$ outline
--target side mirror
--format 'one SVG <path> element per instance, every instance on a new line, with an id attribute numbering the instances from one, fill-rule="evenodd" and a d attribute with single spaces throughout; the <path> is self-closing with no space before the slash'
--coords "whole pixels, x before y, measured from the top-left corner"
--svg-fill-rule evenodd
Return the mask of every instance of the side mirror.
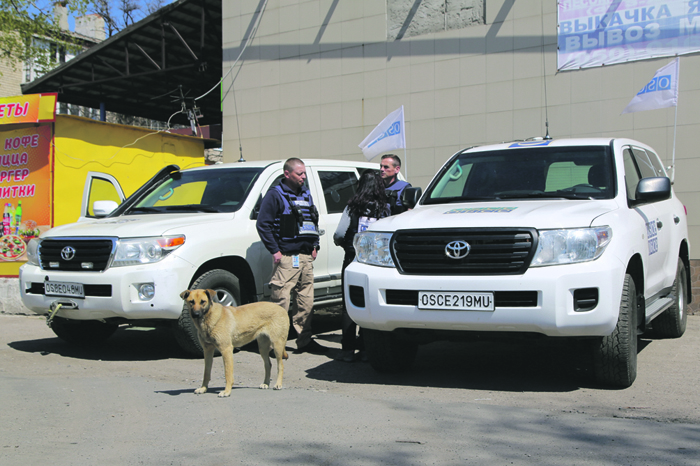
<path id="1" fill-rule="evenodd" d="M 422 194 L 422 188 L 418 187 L 410 187 L 404 189 L 402 193 L 401 198 L 402 205 L 409 209 L 414 208 L 418 203 Z"/>
<path id="2" fill-rule="evenodd" d="M 98 218 L 102 218 L 107 216 L 113 212 L 119 205 L 117 202 L 109 200 L 105 200 L 101 201 L 95 201 L 93 204 L 93 208 L 94 216 Z"/>
<path id="3" fill-rule="evenodd" d="M 635 194 L 635 200 L 642 203 L 649 202 L 653 202 L 666 200 L 671 197 L 671 183 L 669 177 L 654 177 L 650 178 L 643 178 L 638 184 Z"/>

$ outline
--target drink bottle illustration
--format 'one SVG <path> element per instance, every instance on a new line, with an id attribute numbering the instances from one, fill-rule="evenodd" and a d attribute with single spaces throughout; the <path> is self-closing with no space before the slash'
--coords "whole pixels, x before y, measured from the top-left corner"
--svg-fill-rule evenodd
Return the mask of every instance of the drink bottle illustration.
<path id="1" fill-rule="evenodd" d="M 10 234 L 9 206 L 6 202 L 3 215 L 3 235 L 6 235 Z"/>
<path id="2" fill-rule="evenodd" d="M 22 216 L 22 201 L 20 200 L 16 209 L 15 210 L 15 234 L 19 234 L 19 230 L 21 222 Z"/>
<path id="3" fill-rule="evenodd" d="M 15 209 L 12 203 L 8 203 L 9 211 L 9 234 L 13 234 L 15 231 Z"/>

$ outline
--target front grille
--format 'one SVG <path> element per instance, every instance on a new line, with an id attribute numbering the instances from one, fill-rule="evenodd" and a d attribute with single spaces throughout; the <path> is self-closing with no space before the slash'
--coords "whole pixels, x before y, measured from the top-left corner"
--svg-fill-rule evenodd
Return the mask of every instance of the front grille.
<path id="1" fill-rule="evenodd" d="M 538 291 L 494 291 L 494 304 L 496 308 L 531 307 L 536 307 L 538 304 Z M 418 296 L 419 292 L 415 290 L 398 290 L 386 289 L 386 302 L 390 305 L 399 305 L 418 306 Z"/>
<path id="2" fill-rule="evenodd" d="M 523 228 L 513 229 L 492 228 L 488 229 L 433 229 L 398 231 L 392 239 L 392 250 L 394 254 L 394 259 L 400 274 L 434 275 L 512 275 L 525 273 L 536 250 L 538 236 L 536 230 Z M 464 241 L 470 245 L 470 253 L 462 259 L 452 259 L 447 256 L 445 250 L 447 245 L 454 241 Z"/>
<path id="3" fill-rule="evenodd" d="M 83 238 L 52 238 L 41 241 L 38 252 L 42 270 L 86 272 L 104 271 L 108 265 L 115 246 L 115 241 L 111 239 Z M 71 247 L 74 251 L 74 256 L 69 259 L 70 255 L 62 254 L 65 248 Z"/>

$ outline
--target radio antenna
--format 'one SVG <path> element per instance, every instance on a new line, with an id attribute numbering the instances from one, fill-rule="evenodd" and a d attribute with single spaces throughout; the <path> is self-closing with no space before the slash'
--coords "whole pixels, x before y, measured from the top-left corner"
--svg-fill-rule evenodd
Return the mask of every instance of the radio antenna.
<path id="1" fill-rule="evenodd" d="M 545 51 L 544 21 L 544 15 L 542 1 L 541 4 L 541 28 L 542 50 L 543 77 L 544 88 L 545 108 L 545 121 L 546 135 L 544 136 L 544 140 L 551 140 L 552 138 L 549 134 L 548 111 L 547 91 L 546 78 Z"/>

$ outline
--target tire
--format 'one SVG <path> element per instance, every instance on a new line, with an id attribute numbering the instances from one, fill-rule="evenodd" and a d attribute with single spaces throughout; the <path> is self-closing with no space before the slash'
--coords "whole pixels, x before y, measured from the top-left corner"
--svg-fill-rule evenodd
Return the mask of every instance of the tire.
<path id="1" fill-rule="evenodd" d="M 615 328 L 611 335 L 601 338 L 594 343 L 594 374 L 597 381 L 602 385 L 620 388 L 626 388 L 632 385 L 637 376 L 637 304 L 638 300 L 635 283 L 631 276 L 627 274 L 624 280 L 618 320 Z"/>
<path id="2" fill-rule="evenodd" d="M 96 346 L 103 343 L 117 330 L 118 326 L 116 325 L 94 320 L 77 320 L 54 317 L 51 323 L 51 328 L 58 337 L 68 343 L 78 346 Z"/>
<path id="3" fill-rule="evenodd" d="M 189 289 L 213 289 L 217 292 L 216 300 L 224 305 L 231 306 L 239 306 L 241 302 L 239 280 L 235 275 L 227 271 L 220 269 L 216 269 L 207 272 L 198 277 L 191 285 Z M 199 340 L 197 330 L 190 316 L 187 306 L 183 303 L 183 311 L 173 327 L 173 331 L 176 341 L 183 350 L 189 354 L 201 357 L 203 356 L 203 350 Z"/>
<path id="4" fill-rule="evenodd" d="M 674 297 L 674 304 L 655 319 L 652 324 L 654 335 L 661 338 L 679 338 L 684 334 L 687 324 L 687 315 L 686 311 L 687 299 L 687 272 L 683 262 L 680 258 L 678 261 L 676 277 L 672 289 L 671 293 Z"/>
<path id="5" fill-rule="evenodd" d="M 389 332 L 367 329 L 363 329 L 364 338 L 366 351 L 370 364 L 376 371 L 384 373 L 401 372 L 409 370 L 415 360 L 419 344 L 398 338 L 393 332 Z"/>

